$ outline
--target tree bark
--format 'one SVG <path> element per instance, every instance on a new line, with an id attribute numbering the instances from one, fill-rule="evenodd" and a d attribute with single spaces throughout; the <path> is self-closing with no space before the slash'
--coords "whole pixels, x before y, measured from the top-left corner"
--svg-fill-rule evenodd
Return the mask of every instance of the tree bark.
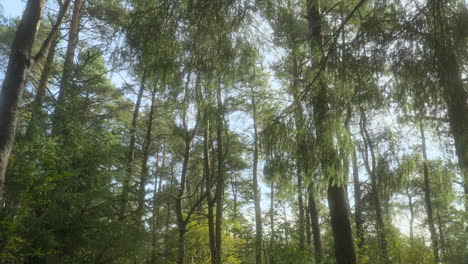
<path id="1" fill-rule="evenodd" d="M 439 83 L 442 88 L 443 96 L 446 104 L 450 127 L 455 143 L 455 148 L 458 159 L 459 166 L 463 177 L 463 185 L 465 197 L 465 211 L 468 211 L 468 91 L 464 88 L 461 71 L 452 40 L 452 36 L 448 35 L 451 31 L 447 25 L 448 18 L 446 13 L 450 11 L 443 9 L 447 7 L 445 1 L 437 0 L 428 0 L 429 11 L 428 14 L 428 20 L 433 39 L 437 70 L 439 77 Z"/>
<path id="2" fill-rule="evenodd" d="M 269 257 L 270 263 L 268 264 L 274 264 L 274 256 L 271 252 L 274 252 L 275 234 L 274 211 L 275 207 L 274 200 L 275 188 L 274 181 L 272 178 L 270 188 L 270 236 L 270 251 Z"/>
<path id="3" fill-rule="evenodd" d="M 60 83 L 59 91 L 53 120 L 53 128 L 52 135 L 58 135 L 62 133 L 67 133 L 67 124 L 66 103 L 69 98 L 69 90 L 70 84 L 72 80 L 74 67 L 74 61 L 76 48 L 79 40 L 79 28 L 81 19 L 81 15 L 82 8 L 84 4 L 84 0 L 75 0 L 72 18 L 69 31 L 69 36 L 66 54 L 64 62 L 62 77 Z"/>
<path id="4" fill-rule="evenodd" d="M 156 171 L 160 174 L 159 178 L 159 182 L 157 175 L 155 177 L 153 191 L 153 199 L 152 222 L 152 234 L 151 243 L 152 241 L 151 250 L 151 264 L 157 264 L 157 246 L 158 248 L 157 242 L 158 236 L 157 232 L 159 224 L 159 213 L 158 196 L 161 192 L 162 188 L 162 182 L 163 178 L 162 177 L 165 166 L 165 143 L 163 143 L 163 147 L 162 162 L 161 167 Z M 158 168 L 159 160 L 159 153 L 157 153 L 156 165 Z"/>
<path id="5" fill-rule="evenodd" d="M 379 246 L 382 252 L 383 262 L 388 263 L 389 262 L 388 255 L 388 250 L 386 234 L 382 208 L 378 186 L 376 173 L 377 169 L 377 162 L 374 149 L 374 144 L 368 132 L 367 125 L 367 118 L 363 107 L 362 106 L 360 110 L 361 114 L 361 121 L 360 119 L 361 132 L 364 143 L 364 150 L 363 152 L 364 158 L 363 158 L 365 166 L 371 180 L 372 200 L 375 212 L 376 218 L 376 228 L 379 241 Z M 369 158 L 369 152 L 370 154 L 370 161 Z"/>
<path id="6" fill-rule="evenodd" d="M 26 138 L 31 139 L 35 137 L 39 132 L 45 130 L 44 126 L 45 124 L 45 114 L 43 110 L 43 106 L 46 95 L 46 90 L 50 75 L 51 70 L 53 65 L 56 51 L 56 47 L 59 39 L 59 35 L 60 34 L 56 33 L 53 38 L 50 45 L 45 62 L 44 63 L 36 93 L 34 101 L 32 104 L 31 114 L 31 118 L 26 134 Z"/>
<path id="7" fill-rule="evenodd" d="M 0 195 L 2 195 L 5 180 L 5 176 L 9 158 L 14 142 L 18 117 L 18 110 L 27 77 L 30 71 L 32 60 L 32 48 L 34 44 L 38 29 L 39 29 L 42 15 L 46 0 L 28 0 L 27 4 L 20 23 L 16 32 L 15 38 L 12 45 L 7 69 L 0 93 Z"/>
<path id="8" fill-rule="evenodd" d="M 258 143 L 257 108 L 257 104 L 253 88 L 251 90 L 251 96 L 252 112 L 254 131 L 254 142 L 253 165 L 253 172 L 252 170 L 253 178 L 252 176 L 253 184 L 255 213 L 256 231 L 255 250 L 256 248 L 256 264 L 262 264 L 262 243 L 263 239 L 262 220 L 260 203 L 261 195 L 260 190 L 258 184 L 258 170 L 259 148 Z"/>
<path id="9" fill-rule="evenodd" d="M 308 193 L 309 212 L 311 220 L 312 229 L 314 246 L 314 250 L 316 262 L 318 264 L 322 262 L 322 246 L 320 229 L 319 214 L 317 208 L 315 197 L 315 193 L 314 188 L 312 183 L 311 183 L 308 188 Z"/>
<path id="10" fill-rule="evenodd" d="M 430 180 L 428 164 L 427 156 L 426 143 L 425 135 L 424 130 L 422 123 L 419 123 L 420 132 L 422 143 L 423 164 L 424 186 L 424 198 L 429 228 L 431 239 L 431 243 L 434 255 L 435 260 L 438 264 L 440 261 L 437 242 L 437 236 L 434 222 L 432 201 L 431 196 Z"/>
<path id="11" fill-rule="evenodd" d="M 359 169 L 357 159 L 357 155 L 356 151 L 353 151 L 352 160 L 353 158 L 353 173 L 354 193 L 355 213 L 355 217 L 356 233 L 358 249 L 362 251 L 364 244 L 364 230 L 363 225 L 364 225 L 362 213 L 361 193 L 361 189 L 359 177 Z"/>
<path id="12" fill-rule="evenodd" d="M 346 191 L 342 183 L 336 184 L 334 180 L 338 177 L 331 172 L 335 170 L 331 168 L 339 163 L 332 136 L 332 132 L 328 123 L 328 94 L 327 87 L 319 77 L 318 88 L 318 92 L 315 98 L 313 98 L 312 103 L 314 110 L 314 118 L 317 132 L 316 139 L 321 145 L 321 152 L 320 162 L 324 175 L 329 182 L 328 191 L 328 198 L 335 248 L 336 264 L 357 264 L 357 259 L 351 226 L 349 204 L 347 198 Z M 311 38 L 311 52 L 313 53 L 317 50 L 323 52 L 321 25 L 321 14 L 318 0 L 307 0 L 307 6 L 308 14 L 309 34 Z M 319 57 L 312 65 L 317 68 L 323 62 Z"/>
<path id="13" fill-rule="evenodd" d="M 140 221 L 144 215 L 144 210 L 146 189 L 145 187 L 147 183 L 148 173 L 148 162 L 151 142 L 152 140 L 152 135 L 153 123 L 155 108 L 155 100 L 157 88 L 155 86 L 152 91 L 151 98 L 150 110 L 148 118 L 148 123 L 145 138 L 143 144 L 143 148 L 141 168 L 141 172 L 139 188 L 139 195 L 137 212 L 137 216 Z"/>
<path id="14" fill-rule="evenodd" d="M 143 76 L 139 91 L 137 97 L 134 110 L 133 112 L 131 125 L 130 130 L 130 135 L 129 148 L 127 154 L 127 168 L 125 177 L 123 182 L 122 191 L 122 201 L 120 214 L 120 218 L 123 219 L 127 216 L 129 208 L 129 192 L 130 192 L 133 170 L 135 151 L 136 132 L 137 126 L 137 122 L 140 109 L 141 102 L 145 88 L 146 80 L 146 71 Z"/>
<path id="15" fill-rule="evenodd" d="M 221 88 L 218 83 L 217 94 L 217 107 L 219 112 L 218 114 L 216 130 L 217 152 L 217 173 L 216 196 L 215 198 L 216 202 L 216 227 L 215 231 L 216 243 L 216 251 L 215 264 L 222 264 L 222 234 L 223 212 L 224 188 L 224 152 L 223 135 L 224 117 L 222 100 L 221 95 Z"/>
<path id="16" fill-rule="evenodd" d="M 208 217 L 209 241 L 210 247 L 211 259 L 212 263 L 215 263 L 216 253 L 216 242 L 215 231 L 214 208 L 215 202 L 212 196 L 213 180 L 210 152 L 210 122 L 208 119 L 207 111 L 205 111 L 204 122 L 204 136 L 203 145 L 204 167 L 204 175 L 206 183 L 206 189 Z"/>

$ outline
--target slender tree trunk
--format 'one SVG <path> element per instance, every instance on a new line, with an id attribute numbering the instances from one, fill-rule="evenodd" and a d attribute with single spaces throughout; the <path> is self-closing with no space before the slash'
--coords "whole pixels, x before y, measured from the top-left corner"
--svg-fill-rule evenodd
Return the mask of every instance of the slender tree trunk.
<path id="1" fill-rule="evenodd" d="M 306 249 L 305 248 L 304 227 L 304 206 L 302 190 L 303 188 L 301 170 L 301 166 L 300 162 L 297 162 L 297 194 L 299 214 L 298 224 L 299 240 L 299 248 L 302 250 Z"/>
<path id="2" fill-rule="evenodd" d="M 218 117 L 216 130 L 217 150 L 217 174 L 216 199 L 216 228 L 215 232 L 216 242 L 216 253 L 215 264 L 222 264 L 222 234 L 223 212 L 224 188 L 224 156 L 223 131 L 224 117 L 222 101 L 221 94 L 221 88 L 218 83 L 217 93 Z"/>
<path id="3" fill-rule="evenodd" d="M 386 234 L 382 208 L 378 186 L 376 173 L 377 169 L 377 162 L 374 149 L 374 145 L 370 136 L 367 129 L 367 118 L 363 108 L 360 109 L 361 115 L 361 120 L 360 124 L 361 128 L 361 133 L 363 138 L 364 144 L 364 163 L 367 171 L 371 180 L 372 200 L 375 211 L 376 219 L 376 228 L 379 240 L 379 245 L 382 252 L 383 260 L 384 264 L 389 262 L 388 255 L 388 250 Z M 370 162 L 368 156 L 370 151 Z"/>
<path id="4" fill-rule="evenodd" d="M 422 143 L 422 152 L 424 161 L 423 162 L 424 186 L 424 198 L 427 215 L 428 224 L 431 237 L 431 242 L 434 255 L 436 262 L 439 263 L 440 261 L 437 242 L 437 236 L 434 222 L 433 211 L 432 201 L 431 196 L 430 179 L 428 165 L 426 145 L 426 142 L 424 130 L 422 123 L 419 123 L 420 132 Z"/>
<path id="5" fill-rule="evenodd" d="M 150 110 L 148 118 L 148 123 L 145 137 L 143 145 L 142 161 L 141 166 L 141 172 L 139 190 L 139 195 L 137 213 L 138 220 L 142 220 L 144 214 L 144 210 L 146 189 L 145 187 L 147 183 L 148 173 L 148 162 L 151 142 L 152 140 L 152 135 L 153 123 L 155 108 L 155 100 L 157 88 L 154 87 L 152 92 Z"/>
<path id="6" fill-rule="evenodd" d="M 166 253 L 168 250 L 169 230 L 171 210 L 171 200 L 173 199 L 167 199 L 166 208 L 165 226 L 164 243 L 164 247 Z M 169 190 L 172 190 L 175 180 L 174 165 L 172 161 L 170 167 L 171 175 L 171 177 L 169 186 Z"/>
<path id="7" fill-rule="evenodd" d="M 39 29 L 42 15 L 46 0 L 28 0 L 27 4 L 20 23 L 16 32 L 15 38 L 12 45 L 7 69 L 0 93 L 0 195 L 3 195 L 4 180 L 9 158 L 15 139 L 18 114 L 18 110 L 27 77 L 30 71 L 31 65 L 33 61 L 32 54 L 32 48 L 34 44 L 37 32 Z"/>
<path id="8" fill-rule="evenodd" d="M 358 250 L 362 250 L 364 243 L 364 234 L 362 210 L 361 195 L 362 197 L 359 176 L 359 169 L 357 159 L 357 155 L 356 151 L 353 151 L 353 157 L 352 155 L 353 163 L 353 173 L 354 193 L 355 215 L 356 234 L 357 240 Z"/>
<path id="9" fill-rule="evenodd" d="M 312 229 L 311 231 L 312 226 L 310 216 L 310 211 L 309 200 L 307 199 L 305 199 L 305 205 L 304 209 L 305 215 L 305 224 L 306 242 L 307 248 L 311 248 L 312 244 Z"/>
<path id="10" fill-rule="evenodd" d="M 211 162 L 210 151 L 210 122 L 208 119 L 206 112 L 204 118 L 205 119 L 203 148 L 204 158 L 204 170 L 206 185 L 208 217 L 209 240 L 211 257 L 211 263 L 216 263 L 216 243 L 215 230 L 214 207 L 214 200 L 212 196 L 213 182 L 213 178 Z"/>
<path id="11" fill-rule="evenodd" d="M 262 243 L 263 239 L 262 220 L 260 202 L 261 197 L 261 193 L 258 184 L 258 178 L 257 171 L 259 155 L 258 137 L 257 114 L 257 107 L 256 100 L 253 88 L 251 90 L 252 95 L 251 96 L 252 112 L 253 116 L 254 136 L 254 142 L 253 165 L 253 177 L 254 199 L 255 212 L 256 232 L 256 239 L 255 243 L 256 253 L 256 264 L 262 264 Z"/>
<path id="12" fill-rule="evenodd" d="M 43 110 L 43 106 L 46 95 L 46 90 L 50 75 L 51 70 L 53 65 L 56 51 L 56 47 L 59 39 L 59 35 L 60 34 L 56 33 L 53 38 L 51 44 L 47 53 L 46 61 L 44 63 L 39 82 L 34 102 L 32 103 L 31 118 L 26 134 L 26 138 L 31 139 L 35 137 L 39 132 L 45 130 L 44 126 L 45 124 L 45 114 Z"/>
<path id="13" fill-rule="evenodd" d="M 447 262 L 446 257 L 447 256 L 446 254 L 445 239 L 442 220 L 441 221 L 440 209 L 438 209 L 437 212 L 438 227 L 439 231 L 440 243 L 441 260 L 445 263 Z"/>
<path id="14" fill-rule="evenodd" d="M 319 214 L 317 208 L 315 197 L 315 194 L 313 184 L 311 183 L 308 188 L 309 196 L 308 194 L 309 206 L 309 213 L 310 215 L 312 228 L 314 245 L 314 250 L 316 262 L 318 264 L 322 262 L 322 246 L 320 228 L 319 218 Z"/>
<path id="15" fill-rule="evenodd" d="M 181 179 L 180 178 L 179 188 L 176 201 L 176 210 L 177 224 L 179 231 L 178 259 L 177 262 L 179 264 L 183 264 L 185 260 L 185 235 L 187 231 L 186 226 L 187 222 L 184 216 L 182 204 L 185 195 L 186 187 L 186 179 L 188 167 L 188 163 L 190 158 L 190 151 L 191 147 L 192 139 L 188 134 L 185 140 L 185 147 L 184 158 L 182 166 Z"/>
<path id="16" fill-rule="evenodd" d="M 82 14 L 81 13 L 84 2 L 84 0 L 75 0 L 72 18 L 69 31 L 69 36 L 67 49 L 64 64 L 62 76 L 60 83 L 59 91 L 55 110 L 53 120 L 53 128 L 52 135 L 58 135 L 62 133 L 67 133 L 67 124 L 66 103 L 70 96 L 69 93 L 69 88 L 72 80 L 74 67 L 74 61 L 76 48 L 79 40 L 79 28 Z"/>
<path id="17" fill-rule="evenodd" d="M 329 206 L 335 247 L 336 264 L 357 264 L 357 259 L 351 225 L 349 205 L 343 182 L 337 184 L 333 181 L 339 176 L 332 173 L 334 164 L 338 164 L 338 157 L 333 143 L 332 132 L 328 123 L 328 94 L 327 87 L 321 78 L 318 78 L 318 92 L 316 96 L 312 101 L 314 112 L 314 118 L 317 132 L 316 139 L 320 142 L 322 154 L 321 153 L 320 162 L 324 175 L 329 182 L 328 191 L 328 202 Z M 321 14 L 318 0 L 308 0 L 307 3 L 309 30 L 309 34 L 311 38 L 311 52 L 313 53 L 317 50 L 323 52 L 321 25 Z M 315 68 L 322 63 L 319 55 L 319 59 L 313 63 Z M 315 57 L 318 54 L 311 54 Z"/>
<path id="18" fill-rule="evenodd" d="M 120 218 L 123 219 L 127 216 L 129 208 L 129 194 L 131 186 L 133 170 L 135 151 L 136 132 L 137 126 L 137 122 L 142 98 L 145 87 L 146 79 L 146 71 L 143 75 L 142 82 L 137 96 L 137 100 L 135 104 L 135 107 L 133 112 L 131 125 L 130 130 L 130 135 L 129 148 L 127 154 L 127 169 L 125 177 L 123 182 L 122 197 L 122 201 L 120 214 Z"/>
<path id="19" fill-rule="evenodd" d="M 160 175 L 158 180 L 157 173 L 154 180 L 153 195 L 153 199 L 152 222 L 152 235 L 151 239 L 152 243 L 151 250 L 151 264 L 157 264 L 157 250 L 158 244 L 157 246 L 158 234 L 157 234 L 159 223 L 159 210 L 158 197 L 161 192 L 162 188 L 162 177 L 165 165 L 165 146 L 163 146 L 162 166 L 157 171 Z M 159 153 L 157 153 L 156 166 L 158 166 L 159 162 Z"/>
<path id="20" fill-rule="evenodd" d="M 407 187 L 406 191 L 408 198 L 408 202 L 410 214 L 410 240 L 414 240 L 414 221 L 415 217 L 413 199 L 412 201 L 412 196 L 408 188 Z"/>
<path id="21" fill-rule="evenodd" d="M 275 205 L 274 201 L 275 197 L 275 187 L 274 180 L 272 179 L 270 187 L 270 236 L 270 255 L 269 253 L 270 259 L 270 264 L 274 264 L 274 255 L 271 253 L 274 252 L 275 234 L 275 230 L 274 215 Z"/>

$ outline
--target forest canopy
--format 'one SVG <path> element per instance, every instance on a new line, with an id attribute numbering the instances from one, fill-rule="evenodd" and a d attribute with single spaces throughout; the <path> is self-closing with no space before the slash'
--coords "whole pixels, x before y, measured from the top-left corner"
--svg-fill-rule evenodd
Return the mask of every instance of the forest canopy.
<path id="1" fill-rule="evenodd" d="M 0 60 L 2 64 L 0 102 L 0 264 L 105 264 L 359 264 L 468 264 L 468 4 L 463 0 L 155 0 L 0 0 L 0 7 L 9 7 L 0 9 Z"/>

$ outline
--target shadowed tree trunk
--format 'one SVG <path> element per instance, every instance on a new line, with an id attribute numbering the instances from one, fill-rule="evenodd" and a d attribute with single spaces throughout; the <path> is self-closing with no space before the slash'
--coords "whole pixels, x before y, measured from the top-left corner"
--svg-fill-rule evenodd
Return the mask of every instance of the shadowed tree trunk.
<path id="1" fill-rule="evenodd" d="M 318 89 L 316 96 L 312 100 L 314 111 L 314 119 L 316 127 L 316 137 L 321 146 L 320 151 L 322 152 L 319 160 L 324 176 L 329 182 L 327 194 L 334 240 L 336 264 L 355 264 L 357 261 L 351 225 L 349 205 L 344 184 L 334 182 L 338 175 L 334 175 L 332 171 L 338 171 L 332 168 L 338 164 L 338 158 L 328 120 L 329 116 L 328 95 L 327 87 L 319 75 L 317 87 Z M 314 68 L 319 66 L 323 61 L 317 55 L 315 51 L 323 52 L 321 21 L 321 14 L 318 0 L 308 0 L 307 4 L 309 29 L 309 33 L 311 41 L 311 48 L 312 56 L 317 59 L 313 63 Z"/>
<path id="2" fill-rule="evenodd" d="M 262 220 L 260 202 L 261 195 L 260 190 L 258 184 L 258 168 L 259 150 L 258 135 L 258 131 L 257 122 L 258 124 L 257 115 L 257 107 L 256 100 L 253 88 L 251 88 L 251 96 L 252 112 L 254 131 L 254 142 L 253 165 L 252 172 L 253 176 L 252 178 L 253 182 L 254 194 L 255 218 L 256 226 L 256 238 L 255 242 L 256 256 L 256 264 L 262 264 L 262 241 L 263 239 Z"/>
<path id="3" fill-rule="evenodd" d="M 157 264 L 158 260 L 157 259 L 157 251 L 158 243 L 157 245 L 158 235 L 157 233 L 159 224 L 159 199 L 158 197 L 161 192 L 162 188 L 163 173 L 165 170 L 165 157 L 166 151 L 165 142 L 163 142 L 162 163 L 158 171 L 159 157 L 159 152 L 157 152 L 156 165 L 157 168 L 154 182 L 153 193 L 153 199 L 152 222 L 152 233 L 151 264 Z M 158 175 L 156 175 L 159 174 L 159 178 Z"/>
<path id="4" fill-rule="evenodd" d="M 53 38 L 61 24 L 69 4 L 70 0 L 63 2 L 55 23 L 52 29 L 36 55 L 32 57 L 32 50 L 41 21 L 42 14 L 45 6 L 45 0 L 28 0 L 12 44 L 8 64 L 0 93 L 0 195 L 2 195 L 4 186 L 6 172 L 10 155 L 13 147 L 18 119 L 18 109 L 22 96 L 27 77 L 33 64 L 42 58 L 44 54 L 48 49 Z"/>
<path id="5" fill-rule="evenodd" d="M 217 107 L 218 113 L 216 130 L 217 152 L 217 173 L 216 196 L 215 198 L 216 202 L 216 222 L 215 231 L 216 245 L 215 264 L 222 264 L 222 234 L 223 212 L 224 188 L 224 150 L 223 137 L 224 117 L 224 113 L 221 95 L 221 88 L 218 83 L 217 92 Z"/>
<path id="6" fill-rule="evenodd" d="M 152 133 L 154 117 L 155 107 L 156 93 L 157 89 L 156 84 L 152 91 L 151 96 L 150 110 L 148 118 L 148 123 L 145 138 L 143 144 L 143 148 L 141 168 L 141 172 L 139 188 L 138 192 L 139 194 L 138 200 L 137 217 L 138 220 L 142 220 L 144 214 L 144 210 L 146 189 L 145 187 L 147 183 L 148 173 L 148 161 L 150 152 L 150 148 L 152 139 Z"/>
<path id="7" fill-rule="evenodd" d="M 452 12 L 448 10 L 446 1 L 438 0 L 428 0 L 427 3 L 429 8 L 428 17 L 428 21 L 432 36 L 431 43 L 434 43 L 434 47 L 437 71 L 438 71 L 439 83 L 442 88 L 443 97 L 447 106 L 447 110 L 451 132 L 455 142 L 455 148 L 458 159 L 459 166 L 463 176 L 463 185 L 465 196 L 465 211 L 468 211 L 468 92 L 464 86 L 461 73 L 461 68 L 455 52 L 455 48 L 453 42 L 453 37 L 449 35 L 453 31 L 449 28 L 447 12 Z"/>
<path id="8" fill-rule="evenodd" d="M 361 198 L 362 194 L 361 193 L 361 189 L 359 177 L 359 168 L 357 160 L 357 155 L 356 151 L 353 151 L 352 160 L 353 158 L 353 173 L 354 193 L 355 213 L 355 217 L 356 233 L 358 249 L 362 250 L 364 243 L 364 234 L 362 210 Z"/>
<path id="9" fill-rule="evenodd" d="M 311 220 L 312 229 L 314 246 L 314 251 L 315 255 L 316 263 L 321 263 L 322 261 L 322 246 L 320 230 L 319 215 L 317 208 L 315 196 L 315 193 L 313 184 L 311 183 L 308 188 L 308 197 L 309 209 L 309 213 Z"/>
<path id="10" fill-rule="evenodd" d="M 364 108 L 361 107 L 360 111 L 361 113 L 361 121 L 360 119 L 361 132 L 364 143 L 363 160 L 367 171 L 371 181 L 372 199 L 376 217 L 376 228 L 379 241 L 379 246 L 382 252 L 383 260 L 384 264 L 389 262 L 388 255 L 388 250 L 386 234 L 385 225 L 383 215 L 382 207 L 380 199 L 380 195 L 378 187 L 377 178 L 377 160 L 375 155 L 374 144 L 368 132 L 367 123 L 367 118 L 364 111 Z M 369 152 L 370 154 L 370 160 L 369 157 Z"/>
<path id="11" fill-rule="evenodd" d="M 79 38 L 80 23 L 82 15 L 82 9 L 84 4 L 84 0 L 75 0 L 74 2 L 73 13 L 69 31 L 69 36 L 67 49 L 63 66 L 63 71 L 58 94 L 53 120 L 53 127 L 52 134 L 57 135 L 68 132 L 66 117 L 67 119 L 66 109 L 67 101 L 70 97 L 69 92 L 69 88 L 72 80 L 74 67 L 74 63 L 75 53 Z"/>
<path id="12" fill-rule="evenodd" d="M 426 142 L 424 130 L 422 123 L 419 123 L 420 133 L 422 144 L 423 164 L 424 186 L 424 198 L 429 228 L 431 239 L 431 243 L 435 259 L 438 264 L 440 260 L 437 242 L 437 236 L 434 221 L 433 213 L 433 209 L 431 195 L 430 181 L 428 163 L 427 157 Z"/>
<path id="13" fill-rule="evenodd" d="M 44 130 L 43 128 L 45 124 L 45 114 L 43 110 L 43 106 L 46 95 L 47 85 L 49 80 L 50 74 L 54 61 L 56 51 L 56 47 L 59 39 L 59 35 L 60 34 L 56 33 L 53 38 L 50 45 L 49 50 L 47 53 L 46 61 L 44 63 L 36 93 L 34 102 L 32 103 L 31 118 L 26 134 L 26 138 L 31 139 L 35 137 L 39 132 Z"/>
<path id="14" fill-rule="evenodd" d="M 270 260 L 269 264 L 274 264 L 274 256 L 272 253 L 274 249 L 275 233 L 274 213 L 275 206 L 274 202 L 275 196 L 275 187 L 274 180 L 272 179 L 270 187 L 270 235 Z"/>
<path id="15" fill-rule="evenodd" d="M 120 218 L 123 219 L 127 216 L 128 212 L 129 202 L 129 195 L 132 179 L 134 161 L 135 151 L 136 132 L 137 126 L 138 117 L 140 109 L 141 101 L 145 89 L 146 79 L 146 72 L 144 72 L 137 97 L 137 101 L 136 101 L 132 117 L 132 120 L 130 130 L 130 135 L 129 148 L 127 154 L 127 167 L 126 174 L 124 178 L 122 189 L 122 198 L 121 205 Z"/>

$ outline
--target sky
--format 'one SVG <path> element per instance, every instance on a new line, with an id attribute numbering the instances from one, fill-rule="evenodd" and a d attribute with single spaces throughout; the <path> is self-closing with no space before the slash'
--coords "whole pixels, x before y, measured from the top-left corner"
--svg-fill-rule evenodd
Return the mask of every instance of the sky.
<path id="1" fill-rule="evenodd" d="M 21 0 L 0 0 L 0 6 L 2 7 L 3 13 L 5 16 L 10 17 L 16 17 L 21 16 L 25 5 L 25 1 Z"/>

